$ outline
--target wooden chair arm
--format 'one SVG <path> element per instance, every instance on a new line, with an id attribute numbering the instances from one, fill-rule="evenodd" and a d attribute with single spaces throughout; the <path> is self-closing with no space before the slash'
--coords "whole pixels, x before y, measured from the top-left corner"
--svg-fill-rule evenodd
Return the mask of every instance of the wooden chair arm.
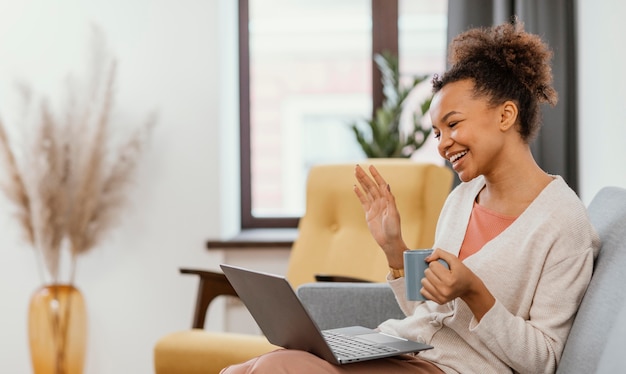
<path id="1" fill-rule="evenodd" d="M 370 281 L 358 278 L 348 276 L 334 275 L 316 274 L 314 279 L 318 282 L 342 282 L 363 283 L 371 283 Z"/>
<path id="2" fill-rule="evenodd" d="M 223 273 L 185 268 L 180 268 L 179 270 L 181 274 L 191 274 L 199 276 L 199 282 L 195 308 L 194 313 L 192 328 L 204 328 L 205 319 L 208 308 L 211 302 L 218 296 L 225 295 L 239 297 Z"/>

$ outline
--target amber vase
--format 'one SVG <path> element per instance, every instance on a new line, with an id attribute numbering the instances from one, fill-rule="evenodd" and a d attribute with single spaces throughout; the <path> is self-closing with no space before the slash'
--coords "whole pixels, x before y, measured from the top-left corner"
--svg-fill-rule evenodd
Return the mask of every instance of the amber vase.
<path id="1" fill-rule="evenodd" d="M 86 343 L 86 331 L 87 323 L 84 299 L 80 291 L 72 285 L 66 284 L 54 284 L 40 287 L 33 295 L 30 300 L 28 322 L 30 351 L 33 371 L 34 374 L 83 374 Z"/>

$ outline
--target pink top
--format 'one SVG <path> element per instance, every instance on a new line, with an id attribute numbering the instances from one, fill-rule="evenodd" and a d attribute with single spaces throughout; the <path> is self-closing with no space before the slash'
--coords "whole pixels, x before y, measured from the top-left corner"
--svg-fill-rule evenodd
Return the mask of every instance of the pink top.
<path id="1" fill-rule="evenodd" d="M 463 260 L 479 251 L 486 243 L 497 236 L 513 223 L 517 217 L 506 216 L 486 208 L 474 202 L 473 208 L 471 214 L 465 236 L 459 254 L 459 259 Z"/>

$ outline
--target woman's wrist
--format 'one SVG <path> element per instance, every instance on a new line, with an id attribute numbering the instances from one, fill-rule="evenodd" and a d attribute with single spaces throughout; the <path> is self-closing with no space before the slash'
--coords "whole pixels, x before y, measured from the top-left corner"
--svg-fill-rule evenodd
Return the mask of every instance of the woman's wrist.
<path id="1" fill-rule="evenodd" d="M 480 321 L 485 314 L 492 308 L 495 303 L 495 297 L 491 294 L 482 281 L 477 277 L 469 291 L 463 296 L 461 298 L 469 307 L 477 321 Z"/>
<path id="2" fill-rule="evenodd" d="M 395 245 L 391 248 L 385 249 L 385 253 L 387 257 L 388 264 L 390 269 L 394 269 L 399 270 L 404 268 L 404 251 L 408 249 L 405 244 L 402 242 Z"/>

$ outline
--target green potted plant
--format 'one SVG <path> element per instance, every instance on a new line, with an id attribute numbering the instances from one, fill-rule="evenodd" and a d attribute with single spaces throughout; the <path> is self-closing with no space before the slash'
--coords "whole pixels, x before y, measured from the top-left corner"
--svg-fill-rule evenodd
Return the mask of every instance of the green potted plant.
<path id="1" fill-rule="evenodd" d="M 421 103 L 419 112 L 414 112 L 410 129 L 402 128 L 400 119 L 405 106 L 406 100 L 413 89 L 425 80 L 428 76 L 419 76 L 413 77 L 412 82 L 406 86 L 401 84 L 398 57 L 388 52 L 374 55 L 374 61 L 381 73 L 381 79 L 383 86 L 383 101 L 382 106 L 376 109 L 374 117 L 368 120 L 355 121 L 350 124 L 358 142 L 368 158 L 408 158 L 425 143 L 432 130 L 423 126 L 422 117 L 429 108 L 433 95 L 429 95 L 427 99 Z"/>

